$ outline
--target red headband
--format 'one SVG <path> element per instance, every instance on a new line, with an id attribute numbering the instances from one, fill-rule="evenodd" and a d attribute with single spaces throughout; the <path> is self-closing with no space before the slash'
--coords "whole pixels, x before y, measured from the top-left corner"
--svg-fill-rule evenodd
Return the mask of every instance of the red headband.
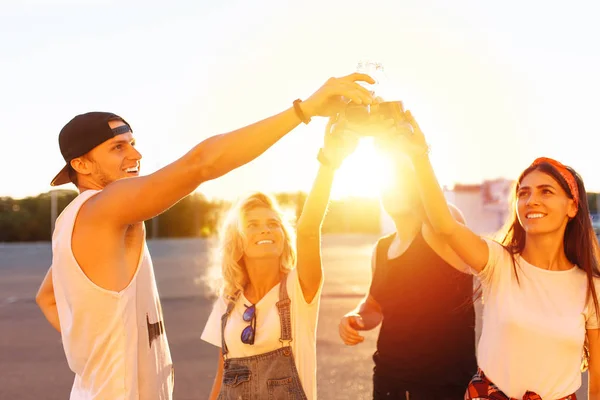
<path id="1" fill-rule="evenodd" d="M 563 178 L 567 183 L 574 201 L 577 208 L 579 207 L 579 192 L 577 183 L 574 176 L 568 168 L 561 163 L 553 159 L 544 157 L 540 157 L 535 160 L 530 166 L 536 166 L 542 163 L 547 163 L 553 166 L 555 169 Z"/>

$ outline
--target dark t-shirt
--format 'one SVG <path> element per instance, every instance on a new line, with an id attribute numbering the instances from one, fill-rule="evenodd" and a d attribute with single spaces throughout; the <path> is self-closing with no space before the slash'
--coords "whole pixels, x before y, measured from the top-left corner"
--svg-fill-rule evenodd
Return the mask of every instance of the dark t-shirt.
<path id="1" fill-rule="evenodd" d="M 370 293 L 382 308 L 383 320 L 377 344 L 377 350 L 373 357 L 375 362 L 375 379 L 387 381 L 404 388 L 430 388 L 436 386 L 455 386 L 466 388 L 477 369 L 475 350 L 475 315 L 473 303 L 473 276 L 457 270 L 441 258 L 426 242 L 420 231 L 407 250 L 399 257 L 388 259 L 388 250 L 396 234 L 379 239 L 377 246 L 376 265 Z"/>

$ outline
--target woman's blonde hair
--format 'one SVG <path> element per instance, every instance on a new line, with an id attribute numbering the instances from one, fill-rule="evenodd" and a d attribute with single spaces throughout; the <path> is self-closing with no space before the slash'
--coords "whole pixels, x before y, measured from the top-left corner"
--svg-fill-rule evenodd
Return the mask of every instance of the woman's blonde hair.
<path id="1" fill-rule="evenodd" d="M 263 193 L 255 192 L 240 199 L 228 212 L 220 231 L 219 251 L 222 279 L 222 286 L 219 294 L 228 299 L 235 300 L 238 292 L 243 291 L 249 280 L 248 273 L 243 261 L 243 252 L 242 227 L 243 217 L 250 211 L 257 208 L 266 208 L 276 212 L 284 234 L 284 245 L 281 257 L 280 272 L 288 273 L 295 265 L 296 261 L 295 234 L 289 223 L 273 197 Z"/>

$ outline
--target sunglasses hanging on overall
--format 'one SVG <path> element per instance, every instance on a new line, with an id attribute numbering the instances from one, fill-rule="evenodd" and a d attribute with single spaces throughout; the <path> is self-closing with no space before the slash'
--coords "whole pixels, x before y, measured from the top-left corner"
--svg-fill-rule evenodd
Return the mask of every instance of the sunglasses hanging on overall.
<path id="1" fill-rule="evenodd" d="M 243 330 L 241 334 L 241 339 L 242 343 L 252 345 L 254 344 L 255 337 L 256 323 L 256 309 L 255 305 L 249 306 L 251 307 L 246 306 L 246 310 L 243 314 L 243 320 L 251 324 Z"/>

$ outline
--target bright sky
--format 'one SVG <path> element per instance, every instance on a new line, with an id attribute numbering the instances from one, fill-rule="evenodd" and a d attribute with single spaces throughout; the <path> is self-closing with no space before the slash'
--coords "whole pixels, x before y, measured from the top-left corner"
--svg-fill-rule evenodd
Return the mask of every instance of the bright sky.
<path id="1" fill-rule="evenodd" d="M 383 62 L 388 78 L 388 98 L 401 99 L 417 118 L 432 145 L 432 160 L 442 184 L 474 183 L 499 177 L 515 178 L 536 156 L 552 156 L 580 171 L 589 191 L 600 191 L 598 111 L 600 107 L 599 7 L 595 2 L 503 1 L 360 1 L 339 0 L 267 1 L 195 1 L 145 2 L 66 0 L 60 1 L 0 0 L 0 119 L 0 194 L 21 197 L 50 190 L 49 181 L 64 164 L 58 148 L 57 133 L 73 115 L 94 110 L 113 111 L 130 121 L 142 155 L 142 173 L 149 173 L 177 158 L 206 137 L 244 126 L 288 108 L 295 98 L 306 98 L 330 77 L 352 73 L 360 58 Z M 248 190 L 282 191 L 309 190 L 317 167 L 316 155 L 321 143 L 325 120 L 315 120 L 308 126 L 300 126 L 259 159 L 217 181 L 207 183 L 199 188 L 205 195 L 230 198 Z M 377 170 L 373 149 L 364 144 L 339 173 L 335 194 L 374 194 Z"/>

